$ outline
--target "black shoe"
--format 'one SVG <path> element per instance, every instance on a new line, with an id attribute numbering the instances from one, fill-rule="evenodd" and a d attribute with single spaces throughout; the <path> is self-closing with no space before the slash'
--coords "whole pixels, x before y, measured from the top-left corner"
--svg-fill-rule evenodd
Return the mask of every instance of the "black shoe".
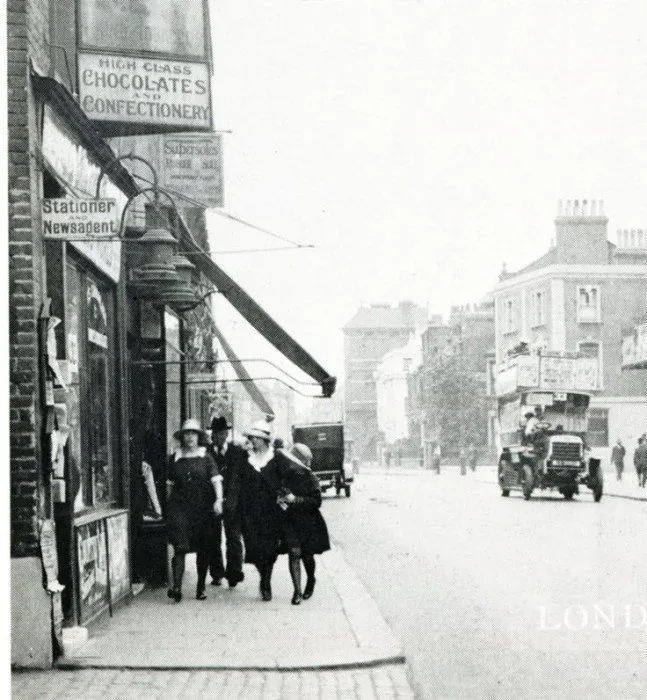
<path id="1" fill-rule="evenodd" d="M 199 600 L 204 600 L 207 598 L 204 587 L 198 587 L 196 591 L 196 599 Z"/>
<path id="2" fill-rule="evenodd" d="M 244 581 L 244 574 L 241 572 L 232 574 L 226 578 L 229 584 L 229 588 L 235 588 L 238 583 Z"/>
<path id="3" fill-rule="evenodd" d="M 271 588 L 265 588 L 261 590 L 261 594 L 262 600 L 267 602 L 272 600 L 272 595 Z"/>
<path id="4" fill-rule="evenodd" d="M 167 596 L 172 599 L 176 602 L 180 602 L 182 598 L 182 595 L 181 591 L 174 589 L 169 589 L 167 593 Z"/>
<path id="5" fill-rule="evenodd" d="M 220 578 L 212 578 L 211 583 L 211 585 L 216 586 L 221 586 L 221 583 L 222 579 Z"/>
<path id="6" fill-rule="evenodd" d="M 316 581 L 314 575 L 312 578 L 308 578 L 303 592 L 303 599 L 306 600 L 312 596 L 314 589 Z"/>
<path id="7" fill-rule="evenodd" d="M 294 605 L 298 605 L 301 603 L 302 597 L 301 593 L 297 591 L 295 591 L 291 600 L 291 604 Z"/>

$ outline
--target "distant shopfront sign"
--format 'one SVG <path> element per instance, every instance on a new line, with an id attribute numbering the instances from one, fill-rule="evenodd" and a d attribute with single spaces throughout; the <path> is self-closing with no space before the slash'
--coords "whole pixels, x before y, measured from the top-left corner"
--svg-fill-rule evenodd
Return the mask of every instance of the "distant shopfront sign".
<path id="1" fill-rule="evenodd" d="M 68 240 L 90 238 L 102 238 L 118 236 L 119 232 L 117 203 L 115 199 L 92 199 L 57 198 L 42 200 L 42 215 L 43 233 L 46 239 Z"/>
<path id="2" fill-rule="evenodd" d="M 142 124 L 154 124 L 170 127 L 210 129 L 212 123 L 208 65 L 203 63 L 137 57 L 112 54 L 78 53 L 78 74 L 80 105 L 89 118 L 96 121 Z"/>

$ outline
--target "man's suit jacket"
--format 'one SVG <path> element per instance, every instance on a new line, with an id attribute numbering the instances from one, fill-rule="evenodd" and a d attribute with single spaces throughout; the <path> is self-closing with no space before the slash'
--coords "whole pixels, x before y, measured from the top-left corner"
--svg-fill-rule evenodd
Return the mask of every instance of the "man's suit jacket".
<path id="1" fill-rule="evenodd" d="M 241 484 L 241 471 L 247 461 L 248 454 L 244 448 L 234 443 L 228 442 L 224 456 L 219 452 L 214 444 L 212 448 L 212 452 L 220 473 L 223 478 L 223 495 L 224 499 L 223 510 L 223 516 L 231 516 L 239 514 L 239 507 Z"/>

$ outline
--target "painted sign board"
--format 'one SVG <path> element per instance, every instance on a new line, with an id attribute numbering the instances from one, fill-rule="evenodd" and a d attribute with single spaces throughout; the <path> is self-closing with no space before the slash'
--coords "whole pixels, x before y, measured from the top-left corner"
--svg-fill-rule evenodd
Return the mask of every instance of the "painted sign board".
<path id="1" fill-rule="evenodd" d="M 42 200 L 42 220 L 44 237 L 62 240 L 69 240 L 73 238 L 111 237 L 118 236 L 119 232 L 118 210 L 116 200 L 112 199 L 68 198 L 54 198 Z"/>
<path id="2" fill-rule="evenodd" d="M 496 392 L 498 396 L 503 396 L 525 388 L 549 391 L 580 391 L 585 392 L 598 390 L 600 386 L 598 361 L 594 358 L 551 356 L 522 355 L 511 359 L 502 366 L 496 378 Z"/>
<path id="3" fill-rule="evenodd" d="M 206 54 L 205 27 L 206 14 L 203 0 L 79 0 L 79 24 L 81 45 L 98 49 L 131 52 L 153 52 L 188 57 L 204 58 Z"/>
<path id="4" fill-rule="evenodd" d="M 108 53 L 99 54 L 78 52 L 78 79 L 80 104 L 89 119 L 97 121 L 140 124 L 147 124 L 210 130 L 212 124 L 209 73 L 208 63 L 169 60 L 162 58 L 145 58 Z"/>
<path id="5" fill-rule="evenodd" d="M 73 191 L 82 193 L 89 197 L 93 196 L 101 170 L 91 158 L 87 150 L 74 139 L 61 121 L 50 108 L 46 105 L 43 122 L 42 154 L 46 162 L 54 174 Z M 102 272 L 115 282 L 119 281 L 121 265 L 121 241 L 103 241 L 97 240 L 88 242 L 72 241 L 71 245 L 89 260 Z M 127 196 L 112 183 L 108 177 L 103 177 L 100 196 L 117 201 L 117 216 L 120 218 L 127 201 Z"/>
<path id="6" fill-rule="evenodd" d="M 158 174 L 160 184 L 175 200 L 175 195 L 181 195 L 176 200 L 177 206 L 223 207 L 224 203 L 224 184 L 221 134 L 171 133 L 167 134 L 116 137 L 109 141 L 116 153 L 132 153 L 149 161 Z M 150 169 L 134 160 L 132 167 L 134 173 L 150 179 Z"/>

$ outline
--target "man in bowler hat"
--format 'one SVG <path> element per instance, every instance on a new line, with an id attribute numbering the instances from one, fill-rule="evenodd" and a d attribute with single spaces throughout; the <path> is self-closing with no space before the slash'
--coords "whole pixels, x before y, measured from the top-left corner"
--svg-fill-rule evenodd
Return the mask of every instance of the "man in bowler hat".
<path id="1" fill-rule="evenodd" d="M 209 570 L 212 578 L 212 585 L 220 585 L 222 577 L 226 578 L 231 589 L 240 582 L 244 580 L 243 567 L 243 550 L 239 504 L 240 488 L 240 470 L 247 460 L 247 450 L 228 439 L 231 426 L 224 416 L 213 418 L 211 423 L 212 453 L 220 474 L 223 478 L 223 517 L 216 517 Z M 226 567 L 223 566 L 222 549 L 222 534 L 223 524 L 226 538 Z"/>

